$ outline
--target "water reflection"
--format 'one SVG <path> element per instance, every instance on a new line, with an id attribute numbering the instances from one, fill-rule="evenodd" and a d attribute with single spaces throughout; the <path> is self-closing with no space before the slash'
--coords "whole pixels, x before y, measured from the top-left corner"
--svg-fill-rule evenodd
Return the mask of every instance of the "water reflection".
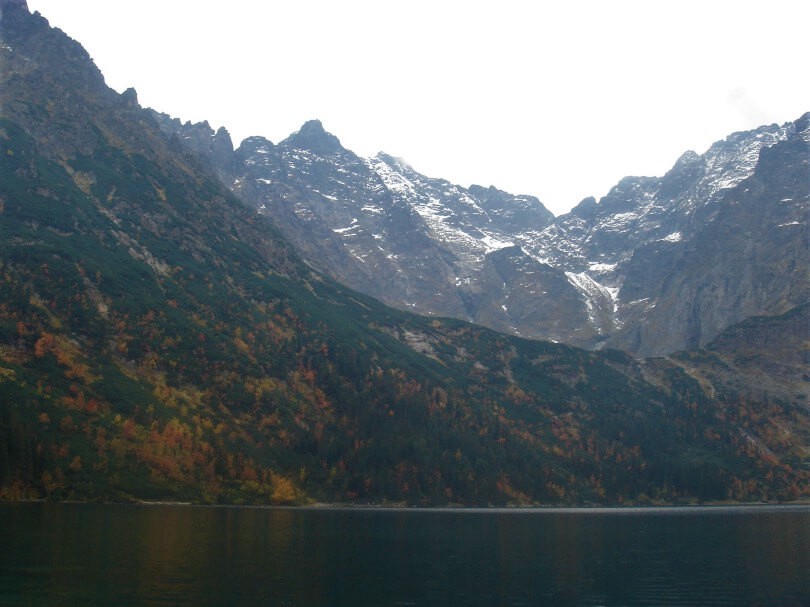
<path id="1" fill-rule="evenodd" d="M 766 605 L 770 603 L 767 589 L 774 587 L 789 588 L 804 579 L 805 587 L 804 605 L 810 604 L 810 534 L 810 518 L 775 514 L 770 516 L 755 517 L 742 522 L 736 526 L 737 538 L 737 551 L 739 555 L 740 564 L 749 583 L 753 604 Z"/>
<path id="2" fill-rule="evenodd" d="M 29 504 L 0 506 L 0 605 L 293 605 L 297 606 L 472 605 L 810 605 L 810 510 L 613 513 L 345 511 L 268 510 L 262 509 Z"/>

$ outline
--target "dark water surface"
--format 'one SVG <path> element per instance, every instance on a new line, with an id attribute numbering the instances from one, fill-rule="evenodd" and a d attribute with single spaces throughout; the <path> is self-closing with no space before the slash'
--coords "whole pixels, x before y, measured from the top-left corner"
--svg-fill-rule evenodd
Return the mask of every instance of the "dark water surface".
<path id="1" fill-rule="evenodd" d="M 218 605 L 323 606 L 539 606 L 543 605 L 626 606 L 723 605 L 810 606 L 810 507 L 589 511 L 500 511 L 314 510 L 58 504 L 4 504 L 0 506 L 0 605 Z"/>

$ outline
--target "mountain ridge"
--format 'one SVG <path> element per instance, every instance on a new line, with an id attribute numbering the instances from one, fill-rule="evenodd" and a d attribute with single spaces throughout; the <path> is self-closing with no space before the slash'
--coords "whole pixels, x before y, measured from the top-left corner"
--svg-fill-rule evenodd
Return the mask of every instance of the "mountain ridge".
<path id="1" fill-rule="evenodd" d="M 807 445 L 810 419 L 801 393 L 758 393 L 725 357 L 751 332 L 773 324 L 773 360 L 777 362 L 802 314 L 759 321 L 759 329 L 745 327 L 717 350 L 642 361 L 614 349 L 600 352 L 501 334 L 455 319 L 421 317 L 388 307 L 312 268 L 270 219 L 235 196 L 214 171 L 216 152 L 229 149 L 225 131 L 197 139 L 162 131 L 153 113 L 139 107 L 133 91 L 120 96 L 109 89 L 82 48 L 39 16 L 11 9 L 0 20 L 0 305 L 0 498 L 115 501 L 172 500 L 227 504 L 384 503 L 434 505 L 648 504 L 801 499 L 808 495 Z M 389 229 L 404 252 L 418 243 L 425 261 L 437 254 L 452 269 L 454 257 L 424 235 L 425 217 L 384 187 L 364 203 L 377 223 L 353 229 L 354 208 L 334 204 L 363 184 L 384 185 L 381 178 L 349 151 L 336 150 L 343 172 L 366 180 L 334 178 L 336 167 L 315 154 L 252 139 L 243 164 L 273 171 L 240 186 L 272 192 L 291 221 L 321 207 L 311 223 L 325 234 L 352 234 L 362 244 Z M 464 223 L 442 211 L 457 203 L 486 209 L 446 181 L 427 184 L 448 201 L 429 208 L 452 233 L 492 228 L 483 212 Z M 518 246 L 503 246 L 483 260 L 500 279 L 511 270 Z M 282 159 L 315 178 L 318 194 L 287 178 Z M 339 260 L 368 250 L 336 248 Z M 757 369 L 757 359 L 740 360 L 733 365 Z M 195 141 L 206 148 L 202 156 L 186 147 Z M 568 281 L 549 265 L 551 278 Z"/>
<path id="2" fill-rule="evenodd" d="M 705 345 L 723 329 L 753 315 L 783 312 L 807 299 L 810 259 L 798 233 L 787 242 L 779 233 L 781 226 L 802 225 L 802 205 L 808 202 L 807 182 L 810 178 L 808 113 L 793 122 L 734 133 L 712 145 L 706 153 L 685 152 L 662 177 L 624 177 L 600 201 L 585 199 L 570 212 L 555 218 L 537 199 L 474 185 L 467 188 L 423 176 L 395 157 L 383 153 L 366 160 L 341 147 L 339 155 L 296 154 L 290 141 L 279 147 L 263 139 L 249 138 L 234 154 L 237 162 L 219 170 L 224 180 L 249 203 L 271 217 L 311 262 L 342 282 L 397 307 L 422 313 L 460 318 L 516 335 L 559 341 L 589 348 L 618 347 L 647 357 Z M 738 224 L 728 249 L 746 250 L 746 241 L 766 239 L 783 258 L 775 264 L 757 261 L 750 276 L 740 274 L 738 265 L 712 246 L 717 219 Z M 699 302 L 700 264 L 708 253 L 725 273 L 730 287 L 718 303 L 722 314 L 714 314 Z M 777 164 L 760 162 L 761 150 L 784 150 L 782 177 L 789 190 L 766 175 L 778 170 Z M 680 263 L 692 267 L 690 282 L 673 291 Z M 165 132 L 178 132 L 178 124 L 156 115 Z M 761 185 L 767 181 L 768 187 L 786 190 L 777 201 Z M 182 132 L 205 132 L 204 126 L 185 124 Z M 758 183 L 758 196 L 752 196 L 748 183 Z M 732 210 L 743 198 L 746 211 Z M 699 248 L 705 256 L 689 261 Z M 398 218 L 386 216 L 395 207 Z"/>

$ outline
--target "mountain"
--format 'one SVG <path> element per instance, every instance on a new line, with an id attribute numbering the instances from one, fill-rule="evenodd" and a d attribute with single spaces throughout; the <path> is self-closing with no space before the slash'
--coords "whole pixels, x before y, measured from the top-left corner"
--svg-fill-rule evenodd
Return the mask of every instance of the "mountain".
<path id="1" fill-rule="evenodd" d="M 592 310 L 610 318 L 612 330 L 604 332 L 606 346 L 631 350 L 642 355 L 658 355 L 682 349 L 704 347 L 724 329 L 751 316 L 780 314 L 808 301 L 810 282 L 810 259 L 806 239 L 807 211 L 810 188 L 810 113 L 795 122 L 735 134 L 713 145 L 704 155 L 684 154 L 669 173 L 660 178 L 625 178 L 598 204 L 584 203 L 560 219 L 537 240 L 545 246 L 537 254 L 560 258 L 558 251 L 563 250 L 567 259 L 557 262 L 586 283 L 594 282 L 597 294 L 606 287 L 613 296 L 613 302 L 593 297 Z"/>
<path id="2" fill-rule="evenodd" d="M 555 219 L 536 198 L 511 195 L 491 187 L 463 187 L 421 175 L 403 161 L 382 153 L 371 159 L 358 158 L 314 120 L 277 146 L 262 138 L 250 138 L 229 155 L 224 149 L 231 139 L 221 130 L 215 134 L 207 124 L 193 125 L 154 114 L 166 132 L 180 135 L 195 152 L 211 159 L 225 182 L 243 199 L 269 217 L 313 265 L 347 285 L 402 309 L 463 319 L 524 337 L 549 339 L 589 348 L 616 347 L 649 357 L 704 346 L 726 328 L 751 316 L 782 313 L 809 300 L 810 260 L 805 233 L 810 177 L 810 114 L 781 126 L 773 125 L 731 135 L 701 155 L 687 151 L 664 177 L 626 177 L 601 200 L 587 199 L 567 214 Z"/>
<path id="3" fill-rule="evenodd" d="M 782 401 L 806 404 L 810 401 L 810 343 L 808 339 L 810 324 L 810 304 L 805 304 L 777 317 L 752 317 L 724 331 L 703 350 L 679 353 L 672 358 L 703 377 L 702 381 L 712 385 L 723 385 L 725 390 L 731 393 L 754 395 L 759 399 L 766 400 L 776 398 Z"/>
<path id="4" fill-rule="evenodd" d="M 458 320 L 422 317 L 388 307 L 313 269 L 312 252 L 328 242 L 298 250 L 284 225 L 242 202 L 221 179 L 240 164 L 225 131 L 208 134 L 204 125 L 166 132 L 166 122 L 138 105 L 136 91 L 112 92 L 83 48 L 22 3 L 0 0 L 0 437 L 0 499 L 179 500 L 206 503 L 300 504 L 316 501 L 445 505 L 684 503 L 705 500 L 791 500 L 808 496 L 807 451 L 810 423 L 805 396 L 792 388 L 770 393 L 751 389 L 744 374 L 779 363 L 790 374 L 794 316 L 761 319 L 725 336 L 715 347 L 642 362 L 616 349 L 598 352 L 502 334 Z M 245 168 L 264 161 L 274 172 L 233 189 L 277 187 L 279 207 L 292 219 L 314 207 L 311 188 L 292 178 L 276 183 L 271 176 L 306 171 L 322 182 L 319 202 L 333 223 L 314 217 L 311 223 L 327 235 L 357 233 L 358 242 L 386 241 L 384 254 L 421 242 L 424 258 L 449 252 L 419 232 L 429 221 L 402 197 L 392 197 L 379 172 L 396 161 L 379 157 L 377 169 L 346 151 L 315 122 L 276 146 L 255 138 L 241 145 Z M 535 201 L 472 187 L 465 192 L 433 181 L 436 196 L 434 224 L 458 235 L 478 230 L 494 250 L 504 226 L 547 215 Z M 384 187 L 365 203 L 379 223 L 353 228 L 354 210 L 342 205 L 362 177 Z M 772 335 L 764 367 L 753 357 L 734 358 L 736 344 Z M 454 219 L 460 205 L 482 209 L 478 217 Z M 345 179 L 334 179 L 338 165 L 323 158 L 339 159 Z M 366 254 L 359 248 L 334 255 Z M 389 229 L 396 238 L 374 238 Z"/>
<path id="5" fill-rule="evenodd" d="M 303 125 L 302 130 L 276 145 L 261 137 L 247 138 L 226 164 L 211 156 L 212 144 L 218 138 L 207 124 L 181 124 L 179 120 L 154 113 L 166 132 L 185 142 L 188 148 L 212 161 L 222 177 L 239 196 L 271 219 L 312 265 L 345 284 L 399 308 L 421 313 L 455 317 L 514 333 L 520 332 L 503 304 L 526 309 L 519 327 L 528 336 L 549 336 L 559 341 L 587 321 L 585 306 L 562 272 L 527 257 L 514 242 L 516 234 L 530 226 L 545 227 L 554 217 L 535 197 L 510 195 L 493 187 L 463 188 L 443 180 L 426 178 L 399 159 L 383 154 L 366 160 L 347 150 L 315 120 Z M 558 295 L 553 305 L 540 293 L 546 282 L 556 286 Z"/>

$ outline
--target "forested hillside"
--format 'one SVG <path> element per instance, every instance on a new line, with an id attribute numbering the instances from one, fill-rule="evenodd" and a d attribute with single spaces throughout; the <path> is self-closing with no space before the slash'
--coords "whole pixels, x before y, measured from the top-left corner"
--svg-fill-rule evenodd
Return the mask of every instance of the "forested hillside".
<path id="1" fill-rule="evenodd" d="M 702 374 L 700 357 L 640 362 L 617 350 L 595 353 L 557 344 L 509 337 L 457 321 L 416 317 L 386 307 L 311 270 L 268 221 L 234 197 L 205 165 L 162 132 L 131 90 L 122 96 L 109 89 L 81 46 L 22 7 L 7 5 L 0 19 L 0 495 L 3 499 L 178 500 L 206 503 L 298 504 L 316 501 L 427 504 L 573 504 L 668 503 L 704 500 L 793 500 L 810 494 L 807 447 L 810 430 L 806 404 L 794 394 L 753 394 L 736 384 Z"/>

